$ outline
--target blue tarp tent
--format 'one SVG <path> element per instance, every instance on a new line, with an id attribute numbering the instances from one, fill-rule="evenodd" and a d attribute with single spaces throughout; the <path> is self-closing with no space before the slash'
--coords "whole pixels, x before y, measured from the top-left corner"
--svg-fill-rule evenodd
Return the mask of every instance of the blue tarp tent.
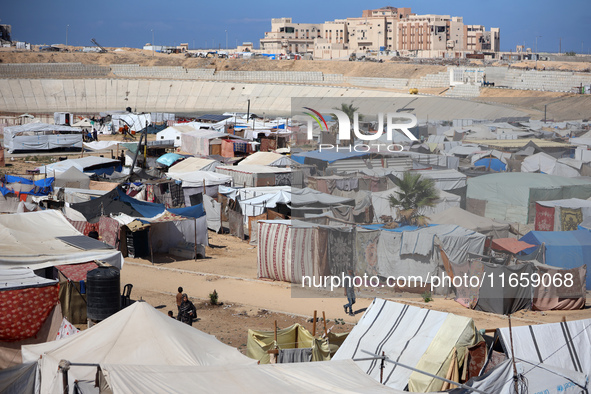
<path id="1" fill-rule="evenodd" d="M 552 266 L 564 268 L 574 268 L 579 267 L 585 264 L 591 268 L 591 232 L 586 230 L 577 230 L 575 231 L 531 231 L 524 236 L 519 240 L 535 245 L 540 245 L 543 243 L 545 247 L 545 264 Z M 591 288 L 591 270 L 587 270 L 587 274 L 586 283 L 587 289 Z M 535 249 L 531 248 L 523 251 L 525 253 L 529 253 Z"/>
<path id="2" fill-rule="evenodd" d="M 501 171 L 505 171 L 506 169 L 506 164 L 504 163 L 500 160 L 496 158 L 490 158 L 486 157 L 476 161 L 474 164 L 475 167 L 484 167 L 491 170 L 499 172 Z"/>

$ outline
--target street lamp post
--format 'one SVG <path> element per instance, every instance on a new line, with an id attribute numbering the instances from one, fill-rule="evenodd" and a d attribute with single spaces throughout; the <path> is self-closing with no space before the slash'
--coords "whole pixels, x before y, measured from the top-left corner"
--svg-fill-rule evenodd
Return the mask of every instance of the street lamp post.
<path id="1" fill-rule="evenodd" d="M 538 53 L 538 48 L 537 44 L 538 38 L 540 38 L 543 36 L 536 36 L 535 46 L 536 58 L 535 69 L 537 70 Z"/>
<path id="2" fill-rule="evenodd" d="M 66 29 L 66 48 L 68 45 L 68 34 L 69 24 L 67 24 Z"/>

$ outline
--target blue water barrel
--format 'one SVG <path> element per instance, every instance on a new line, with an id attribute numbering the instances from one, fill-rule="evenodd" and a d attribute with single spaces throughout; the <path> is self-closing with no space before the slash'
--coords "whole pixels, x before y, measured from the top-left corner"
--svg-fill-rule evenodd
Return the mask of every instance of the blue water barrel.
<path id="1" fill-rule="evenodd" d="M 86 289 L 87 293 L 87 318 L 96 321 L 101 321 L 116 313 L 120 310 L 120 305 L 121 301 L 120 294 L 120 273 L 118 269 L 111 267 L 99 267 L 87 273 Z"/>

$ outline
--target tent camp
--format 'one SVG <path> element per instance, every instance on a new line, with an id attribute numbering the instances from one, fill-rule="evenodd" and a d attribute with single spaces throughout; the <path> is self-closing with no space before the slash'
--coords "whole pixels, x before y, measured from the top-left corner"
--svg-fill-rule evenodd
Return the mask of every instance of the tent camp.
<path id="1" fill-rule="evenodd" d="M 496 238 L 504 238 L 508 237 L 510 224 L 500 223 L 488 218 L 482 217 L 469 212 L 458 207 L 452 207 L 444 211 L 429 215 L 429 222 L 436 224 L 455 224 L 482 234 Z"/>
<path id="2" fill-rule="evenodd" d="M 591 268 L 591 232 L 584 230 L 578 230 L 574 231 L 532 231 L 525 235 L 520 240 L 533 245 L 544 245 L 544 263 L 550 266 L 562 268 L 577 268 L 585 265 Z M 586 285 L 587 289 L 591 289 L 591 272 L 587 270 Z M 530 249 L 523 252 L 529 253 Z"/>
<path id="3" fill-rule="evenodd" d="M 184 132 L 181 135 L 181 151 L 198 156 L 221 155 L 221 142 L 222 138 L 239 138 L 225 133 L 207 130 L 196 130 L 192 131 Z"/>
<path id="4" fill-rule="evenodd" d="M 17 214 L 0 215 L 0 268 L 23 268 L 38 269 L 57 265 L 81 263 L 97 260 L 106 262 L 117 268 L 121 268 L 123 264 L 123 258 L 120 252 L 112 249 L 100 242 L 86 237 L 74 228 L 59 211 L 51 210 L 32 212 Z M 83 247 L 73 246 L 78 244 L 78 239 L 86 243 Z"/>
<path id="5" fill-rule="evenodd" d="M 308 393 L 312 394 L 329 393 L 378 393 L 403 394 L 402 390 L 395 390 L 380 384 L 368 376 L 351 360 L 340 360 L 342 361 L 244 366 L 227 365 L 213 366 L 145 366 L 106 364 L 101 364 L 101 369 L 106 381 L 114 394 L 140 392 L 145 394 L 170 393 L 188 393 L 196 391 L 209 394 L 228 393 L 237 393 L 260 394 L 272 392 L 277 393 Z"/>
<path id="6" fill-rule="evenodd" d="M 80 128 L 61 125 L 41 123 L 28 123 L 28 124 L 17 126 L 4 127 L 4 146 L 10 153 L 23 150 L 32 151 L 70 148 L 82 148 L 83 136 Z"/>
<path id="7" fill-rule="evenodd" d="M 454 225 L 436 225 L 419 229 L 410 226 L 394 229 L 383 229 L 381 225 L 371 225 L 361 228 L 353 226 L 331 227 L 297 221 L 275 220 L 263 220 L 258 222 L 258 276 L 300 284 L 303 276 L 316 277 L 327 275 L 340 275 L 348 269 L 353 269 L 358 274 L 379 275 L 384 277 L 393 276 L 420 276 L 426 283 L 441 267 L 438 253 L 434 253 L 435 237 L 440 241 L 452 261 L 463 261 L 469 253 L 482 254 L 486 236 Z M 408 287 L 413 287 L 413 283 L 407 283 Z"/>
<path id="8" fill-rule="evenodd" d="M 22 347 L 23 362 L 39 362 L 41 393 L 62 393 L 62 377 L 58 369 L 59 362 L 64 359 L 74 363 L 91 363 L 148 366 L 172 365 L 177 366 L 212 366 L 253 365 L 257 362 L 243 355 L 235 349 L 222 343 L 212 336 L 171 318 L 144 302 L 135 303 L 88 329 L 68 338 L 57 341 Z M 74 380 L 95 381 L 96 367 L 72 367 L 69 372 L 70 388 L 74 386 Z"/>
<path id="9" fill-rule="evenodd" d="M 472 319 L 451 314 L 411 306 L 376 298 L 372 303 L 336 353 L 332 360 L 367 358 L 365 351 L 381 355 L 383 351 L 388 358 L 423 371 L 456 381 L 460 377 L 449 372 L 461 370 L 466 358 L 466 347 L 474 345 L 481 340 Z M 443 381 L 386 362 L 382 380 L 386 386 L 403 391 L 408 384 L 408 391 L 415 392 L 440 391 Z M 355 362 L 364 372 L 379 382 L 380 378 L 380 360 L 368 360 Z"/>
<path id="10" fill-rule="evenodd" d="M 543 201 L 571 198 L 579 198 L 586 199 L 591 197 L 591 182 L 584 179 L 576 179 L 536 173 L 523 173 L 510 172 L 506 173 L 491 174 L 468 179 L 467 192 L 467 210 L 478 215 L 494 219 L 525 224 L 534 222 L 535 216 L 534 202 Z"/>
<path id="11" fill-rule="evenodd" d="M 535 231 L 569 231 L 576 230 L 581 223 L 586 219 L 591 218 L 591 201 L 577 198 L 549 201 L 540 201 L 536 202 Z"/>

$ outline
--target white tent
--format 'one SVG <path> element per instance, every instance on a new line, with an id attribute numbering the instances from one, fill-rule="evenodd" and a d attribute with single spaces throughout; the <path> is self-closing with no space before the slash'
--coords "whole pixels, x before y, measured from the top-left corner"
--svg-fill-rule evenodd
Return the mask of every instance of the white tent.
<path id="1" fill-rule="evenodd" d="M 557 159 L 545 153 L 537 153 L 524 159 L 521 165 L 521 172 L 539 172 L 551 175 L 554 175 L 571 178 L 580 176 L 580 172 L 583 162 L 578 160 L 570 159 L 566 158 L 562 159 Z"/>
<path id="2" fill-rule="evenodd" d="M 397 303 L 376 298 L 337 351 L 332 360 L 352 359 L 369 357 L 364 351 L 382 355 L 383 351 L 388 358 L 429 373 L 445 377 L 452 362 L 452 353 L 457 351 L 458 364 L 465 360 L 466 347 L 477 343 L 480 337 L 477 333 L 472 319 L 451 314 Z M 439 391 L 443 382 L 411 370 L 387 362 L 383 371 L 383 384 L 402 391 L 408 384 L 411 392 Z M 380 360 L 356 361 L 356 363 L 364 372 L 378 381 L 380 380 Z"/>
<path id="3" fill-rule="evenodd" d="M 188 132 L 197 130 L 196 128 L 190 125 L 177 125 L 168 127 L 161 131 L 156 134 L 156 140 L 159 141 L 170 141 L 170 140 L 174 141 L 174 147 L 176 148 L 181 146 L 181 137 L 182 133 Z"/>
<path id="4" fill-rule="evenodd" d="M 513 353 L 511 346 L 509 328 L 503 328 L 497 329 L 497 334 L 501 337 L 503 347 L 510 358 L 513 354 L 516 358 L 528 360 L 573 371 L 581 372 L 587 375 L 591 375 L 591 319 L 527 326 L 512 327 L 513 343 Z"/>
<path id="5" fill-rule="evenodd" d="M 122 268 L 123 262 L 121 252 L 111 249 L 101 248 L 82 249 L 69 245 L 57 237 L 80 236 L 85 236 L 76 230 L 59 211 L 53 210 L 40 211 L 16 214 L 0 215 L 0 268 L 29 268 L 33 270 L 57 265 L 81 263 L 96 260 L 104 261 L 118 268 Z"/>
<path id="6" fill-rule="evenodd" d="M 296 164 L 290 157 L 282 155 L 277 153 L 271 152 L 256 152 L 247 157 L 238 163 L 237 166 L 250 165 L 257 165 L 280 166 L 290 166 Z"/>
<path id="7" fill-rule="evenodd" d="M 172 174 L 175 173 L 185 173 L 197 171 L 206 171 L 215 172 L 215 168 L 221 164 L 219 161 L 211 159 L 193 157 L 189 157 L 173 165 L 169 168 L 168 172 Z"/>
<path id="8" fill-rule="evenodd" d="M 81 148 L 83 140 L 82 131 L 80 128 L 61 125 L 41 123 L 29 123 L 24 125 L 4 127 L 4 147 L 11 153 L 17 150 L 47 150 L 59 148 Z"/>
<path id="9" fill-rule="evenodd" d="M 236 349 L 222 343 L 213 336 L 202 332 L 188 325 L 171 318 L 144 302 L 137 302 L 92 327 L 73 336 L 58 341 L 22 347 L 23 362 L 38 361 L 39 365 L 42 393 L 60 393 L 62 388 L 62 377 L 58 370 L 58 365 L 61 360 L 67 360 L 73 363 L 91 363 L 148 366 L 170 365 L 175 366 L 209 366 L 254 365 L 255 361 L 243 355 Z M 69 372 L 70 388 L 75 380 L 93 381 L 96 373 L 96 367 L 72 367 Z M 131 392 L 144 392 L 135 389 Z"/>
<path id="10" fill-rule="evenodd" d="M 194 172 L 174 173 L 169 172 L 165 175 L 173 179 L 182 181 L 182 187 L 197 187 L 210 186 L 227 185 L 232 182 L 232 177 L 227 175 L 217 173 L 208 171 L 192 171 Z"/>
<path id="11" fill-rule="evenodd" d="M 197 367 L 189 366 L 143 366 L 102 364 L 101 368 L 108 383 L 114 394 L 136 392 L 145 394 L 154 393 L 192 393 L 196 392 L 216 394 L 221 393 L 339 393 L 383 393 L 402 394 L 402 391 L 392 389 L 380 384 L 366 375 L 350 359 L 332 362 L 273 364 L 254 366 L 238 366 L 234 365 Z"/>
<path id="12" fill-rule="evenodd" d="M 509 224 L 497 222 L 489 218 L 482 217 L 457 207 L 452 207 L 444 211 L 429 216 L 430 223 L 437 224 L 455 224 L 468 229 L 475 231 L 484 235 L 491 235 L 495 238 L 507 238 L 510 226 Z"/>

